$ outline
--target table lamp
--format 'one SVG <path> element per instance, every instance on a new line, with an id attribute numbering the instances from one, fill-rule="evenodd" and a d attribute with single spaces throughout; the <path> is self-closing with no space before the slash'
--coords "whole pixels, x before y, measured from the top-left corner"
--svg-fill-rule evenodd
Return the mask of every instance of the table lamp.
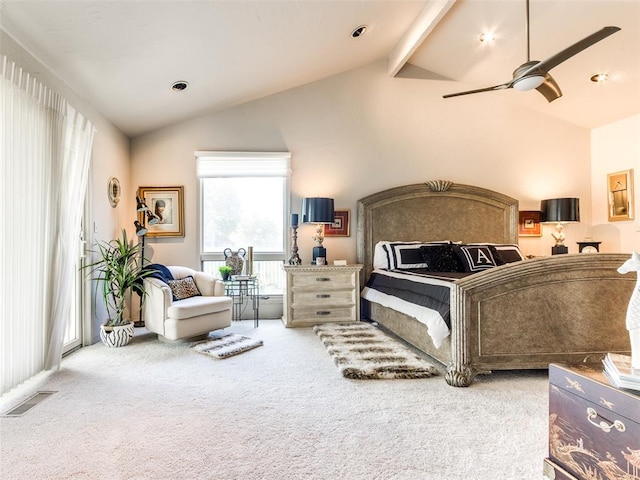
<path id="1" fill-rule="evenodd" d="M 552 248 L 552 255 L 559 254 L 564 254 L 568 253 L 568 248 L 564 244 L 565 235 L 563 231 L 562 223 L 575 222 L 580 222 L 579 203 L 579 198 L 559 198 L 555 199 L 541 200 L 541 222 L 546 223 L 556 223 L 556 231 L 551 234 L 557 243 Z"/>
<path id="2" fill-rule="evenodd" d="M 322 245 L 324 238 L 324 224 L 331 224 L 335 221 L 334 212 L 334 200 L 331 198 L 319 197 L 303 198 L 302 209 L 303 223 L 314 223 L 317 225 L 316 230 L 316 234 L 313 238 L 317 245 L 313 248 L 312 259 L 312 263 L 315 264 L 318 257 L 322 257 L 326 259 L 326 250 Z"/>

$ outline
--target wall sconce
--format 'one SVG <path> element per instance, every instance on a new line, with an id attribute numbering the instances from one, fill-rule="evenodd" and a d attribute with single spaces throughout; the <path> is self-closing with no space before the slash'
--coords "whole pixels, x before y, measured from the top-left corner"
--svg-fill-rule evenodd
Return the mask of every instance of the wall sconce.
<path id="1" fill-rule="evenodd" d="M 302 209 L 303 223 L 314 223 L 317 225 L 316 230 L 316 234 L 313 238 L 317 245 L 313 248 L 312 259 L 312 263 L 315 264 L 318 257 L 327 258 L 326 250 L 322 245 L 324 238 L 324 224 L 331 224 L 335 221 L 334 214 L 334 200 L 331 198 L 319 197 L 303 198 Z"/>
<path id="2" fill-rule="evenodd" d="M 546 223 L 556 223 L 556 231 L 551 234 L 557 243 L 552 248 L 552 255 L 559 254 L 564 254 L 568 253 L 568 247 L 564 246 L 565 235 L 563 231 L 562 223 L 576 222 L 580 222 L 579 202 L 579 198 L 560 198 L 556 199 L 541 200 L 541 222 Z"/>

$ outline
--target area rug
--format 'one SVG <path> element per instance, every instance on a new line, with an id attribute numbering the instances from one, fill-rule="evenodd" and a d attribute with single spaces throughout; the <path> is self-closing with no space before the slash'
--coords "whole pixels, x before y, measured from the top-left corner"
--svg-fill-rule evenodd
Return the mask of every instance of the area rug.
<path id="1" fill-rule="evenodd" d="M 437 370 L 431 363 L 420 357 L 409 348 L 369 323 L 356 322 L 352 323 L 322 324 L 314 326 L 314 330 L 333 358 L 343 376 L 352 379 L 416 379 L 429 377 L 438 374 Z"/>
<path id="2" fill-rule="evenodd" d="M 263 345 L 263 341 L 236 334 L 231 333 L 222 335 L 213 339 L 209 339 L 195 344 L 190 347 L 197 352 L 219 359 L 227 358 L 247 351 Z"/>

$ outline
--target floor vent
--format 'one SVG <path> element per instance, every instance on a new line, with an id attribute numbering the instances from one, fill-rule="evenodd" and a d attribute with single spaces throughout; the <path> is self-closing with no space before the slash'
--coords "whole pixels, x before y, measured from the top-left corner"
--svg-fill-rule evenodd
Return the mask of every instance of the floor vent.
<path id="1" fill-rule="evenodd" d="M 41 391 L 36 393 L 22 402 L 18 405 L 14 407 L 8 412 L 1 416 L 4 417 L 16 417 L 21 416 L 27 412 L 41 402 L 52 395 L 58 392 L 52 391 Z"/>

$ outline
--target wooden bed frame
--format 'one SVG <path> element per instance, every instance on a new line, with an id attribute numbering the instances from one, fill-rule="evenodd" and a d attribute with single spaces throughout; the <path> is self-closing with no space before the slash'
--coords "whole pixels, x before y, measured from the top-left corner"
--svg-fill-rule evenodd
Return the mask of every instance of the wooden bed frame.
<path id="1" fill-rule="evenodd" d="M 493 268 L 456 281 L 451 294 L 451 334 L 437 350 L 428 335 L 426 326 L 413 318 L 375 303 L 362 300 L 362 316 L 378 323 L 447 367 L 445 378 L 448 384 L 455 386 L 469 386 L 477 373 L 489 373 L 493 370 L 542 369 L 553 363 L 595 362 L 608 352 L 630 353 L 630 343 L 625 321 L 627 305 L 636 280 L 618 273 L 617 268 L 628 259 L 628 254 L 568 254 L 537 258 Z M 516 199 L 482 188 L 443 181 L 435 181 L 389 189 L 358 200 L 357 260 L 364 265 L 361 285 L 365 285 L 373 269 L 374 246 L 379 241 L 449 240 L 464 242 L 517 243 L 518 203 Z"/>

